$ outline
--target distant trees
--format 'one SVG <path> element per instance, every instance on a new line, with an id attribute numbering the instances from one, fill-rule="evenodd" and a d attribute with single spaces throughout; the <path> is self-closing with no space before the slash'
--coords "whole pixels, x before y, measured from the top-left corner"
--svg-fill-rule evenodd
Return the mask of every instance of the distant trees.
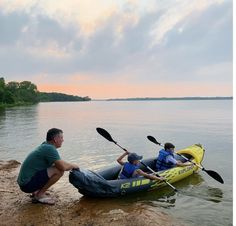
<path id="1" fill-rule="evenodd" d="M 52 92 L 50 93 L 40 92 L 39 94 L 39 98 L 41 102 L 51 102 L 55 101 L 53 102 L 70 101 L 89 101 L 92 100 L 88 97 L 82 97 L 71 95 L 69 95 L 61 93 Z"/>
<path id="2" fill-rule="evenodd" d="M 37 86 L 29 81 L 17 82 L 11 81 L 13 82 L 5 83 L 4 77 L 1 77 L 0 80 L 0 103 L 3 104 L 25 103 L 35 103 L 39 101 L 38 98 L 38 93 Z"/>
<path id="3" fill-rule="evenodd" d="M 3 102 L 5 99 L 5 82 L 4 78 L 0 78 L 0 102 Z"/>
<path id="4" fill-rule="evenodd" d="M 92 100 L 88 97 L 82 97 L 64 94 L 62 93 L 50 93 L 40 92 L 37 90 L 37 86 L 29 81 L 25 81 L 19 82 L 12 81 L 7 83 L 5 83 L 5 79 L 2 77 L 0 77 L 0 106 L 2 106 L 10 104 L 22 104 L 27 103 L 31 104 L 43 101 L 45 102 L 56 101 L 87 101 Z"/>

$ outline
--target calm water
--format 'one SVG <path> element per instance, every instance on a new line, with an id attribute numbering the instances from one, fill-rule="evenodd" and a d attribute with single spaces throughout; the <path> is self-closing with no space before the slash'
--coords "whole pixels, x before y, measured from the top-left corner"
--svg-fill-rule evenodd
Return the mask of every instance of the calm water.
<path id="1" fill-rule="evenodd" d="M 113 139 L 128 150 L 149 157 L 157 155 L 159 148 L 146 139 L 146 135 L 152 135 L 159 141 L 163 143 L 168 141 L 173 142 L 178 149 L 197 143 L 203 144 L 206 150 L 205 157 L 203 164 L 206 168 L 216 171 L 224 178 L 225 184 L 219 184 L 202 171 L 174 185 L 182 191 L 177 194 L 170 193 L 170 189 L 166 188 L 160 192 L 154 192 L 121 199 L 117 203 L 117 205 L 126 205 L 131 202 L 138 202 L 142 205 L 147 205 L 154 209 L 157 208 L 171 215 L 179 221 L 189 225 L 232 225 L 232 152 L 233 148 L 232 121 L 232 100 L 226 100 L 216 101 L 208 100 L 202 101 L 148 101 L 126 102 L 108 102 L 102 101 L 54 103 L 41 103 L 35 106 L 17 107 L 0 111 L 0 160 L 16 159 L 21 162 L 28 153 L 45 140 L 46 131 L 53 126 L 63 129 L 65 142 L 60 150 L 61 156 L 66 160 L 78 163 L 81 167 L 94 170 L 115 164 L 115 160 L 123 151 L 96 133 L 95 127 L 102 127 L 111 133 Z M 67 182 L 68 178 L 64 176 L 64 186 L 69 189 L 71 185 Z"/>

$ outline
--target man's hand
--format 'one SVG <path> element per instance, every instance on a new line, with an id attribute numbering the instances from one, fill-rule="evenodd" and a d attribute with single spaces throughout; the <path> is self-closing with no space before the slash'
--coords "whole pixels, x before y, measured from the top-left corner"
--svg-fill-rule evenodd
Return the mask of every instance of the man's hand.
<path id="1" fill-rule="evenodd" d="M 72 164 L 73 169 L 79 169 L 79 166 L 76 164 L 72 163 L 71 166 Z"/>

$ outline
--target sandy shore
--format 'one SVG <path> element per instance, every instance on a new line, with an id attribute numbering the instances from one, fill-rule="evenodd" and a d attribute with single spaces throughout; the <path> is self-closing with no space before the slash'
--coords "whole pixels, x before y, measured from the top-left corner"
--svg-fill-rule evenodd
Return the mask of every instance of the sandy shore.
<path id="1" fill-rule="evenodd" d="M 112 225 L 142 226 L 147 225 L 160 225 L 171 226 L 184 225 L 177 222 L 168 215 L 164 213 L 160 210 L 154 209 L 149 206 L 140 204 L 135 202 L 127 205 L 121 205 L 117 199 L 106 199 L 100 200 L 86 198 L 81 196 L 73 189 L 65 192 L 62 188 L 59 183 L 54 185 L 50 191 L 51 196 L 57 200 L 56 204 L 52 206 L 31 203 L 30 196 L 20 191 L 16 182 L 16 180 L 19 170 L 20 163 L 14 160 L 9 161 L 0 161 L 0 225 L 7 225 L 5 226 L 18 225 L 32 226 L 39 225 L 83 225 L 87 226 Z"/>

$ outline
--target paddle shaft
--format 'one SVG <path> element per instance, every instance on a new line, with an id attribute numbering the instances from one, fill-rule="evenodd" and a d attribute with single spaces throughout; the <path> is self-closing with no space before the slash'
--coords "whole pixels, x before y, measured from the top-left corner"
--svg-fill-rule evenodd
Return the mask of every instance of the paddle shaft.
<path id="1" fill-rule="evenodd" d="M 139 162 L 146 167 L 146 168 L 159 177 L 160 177 L 157 172 L 156 172 L 144 163 L 141 161 Z M 178 191 L 173 185 L 168 182 L 169 181 L 164 180 L 164 182 L 168 185 L 174 190 L 177 192 Z"/>
<path id="2" fill-rule="evenodd" d="M 188 161 L 192 163 L 196 166 L 202 169 L 203 171 L 204 169 L 205 168 L 200 165 L 192 161 L 183 155 L 180 154 L 175 152 L 175 153 L 183 158 Z"/>

